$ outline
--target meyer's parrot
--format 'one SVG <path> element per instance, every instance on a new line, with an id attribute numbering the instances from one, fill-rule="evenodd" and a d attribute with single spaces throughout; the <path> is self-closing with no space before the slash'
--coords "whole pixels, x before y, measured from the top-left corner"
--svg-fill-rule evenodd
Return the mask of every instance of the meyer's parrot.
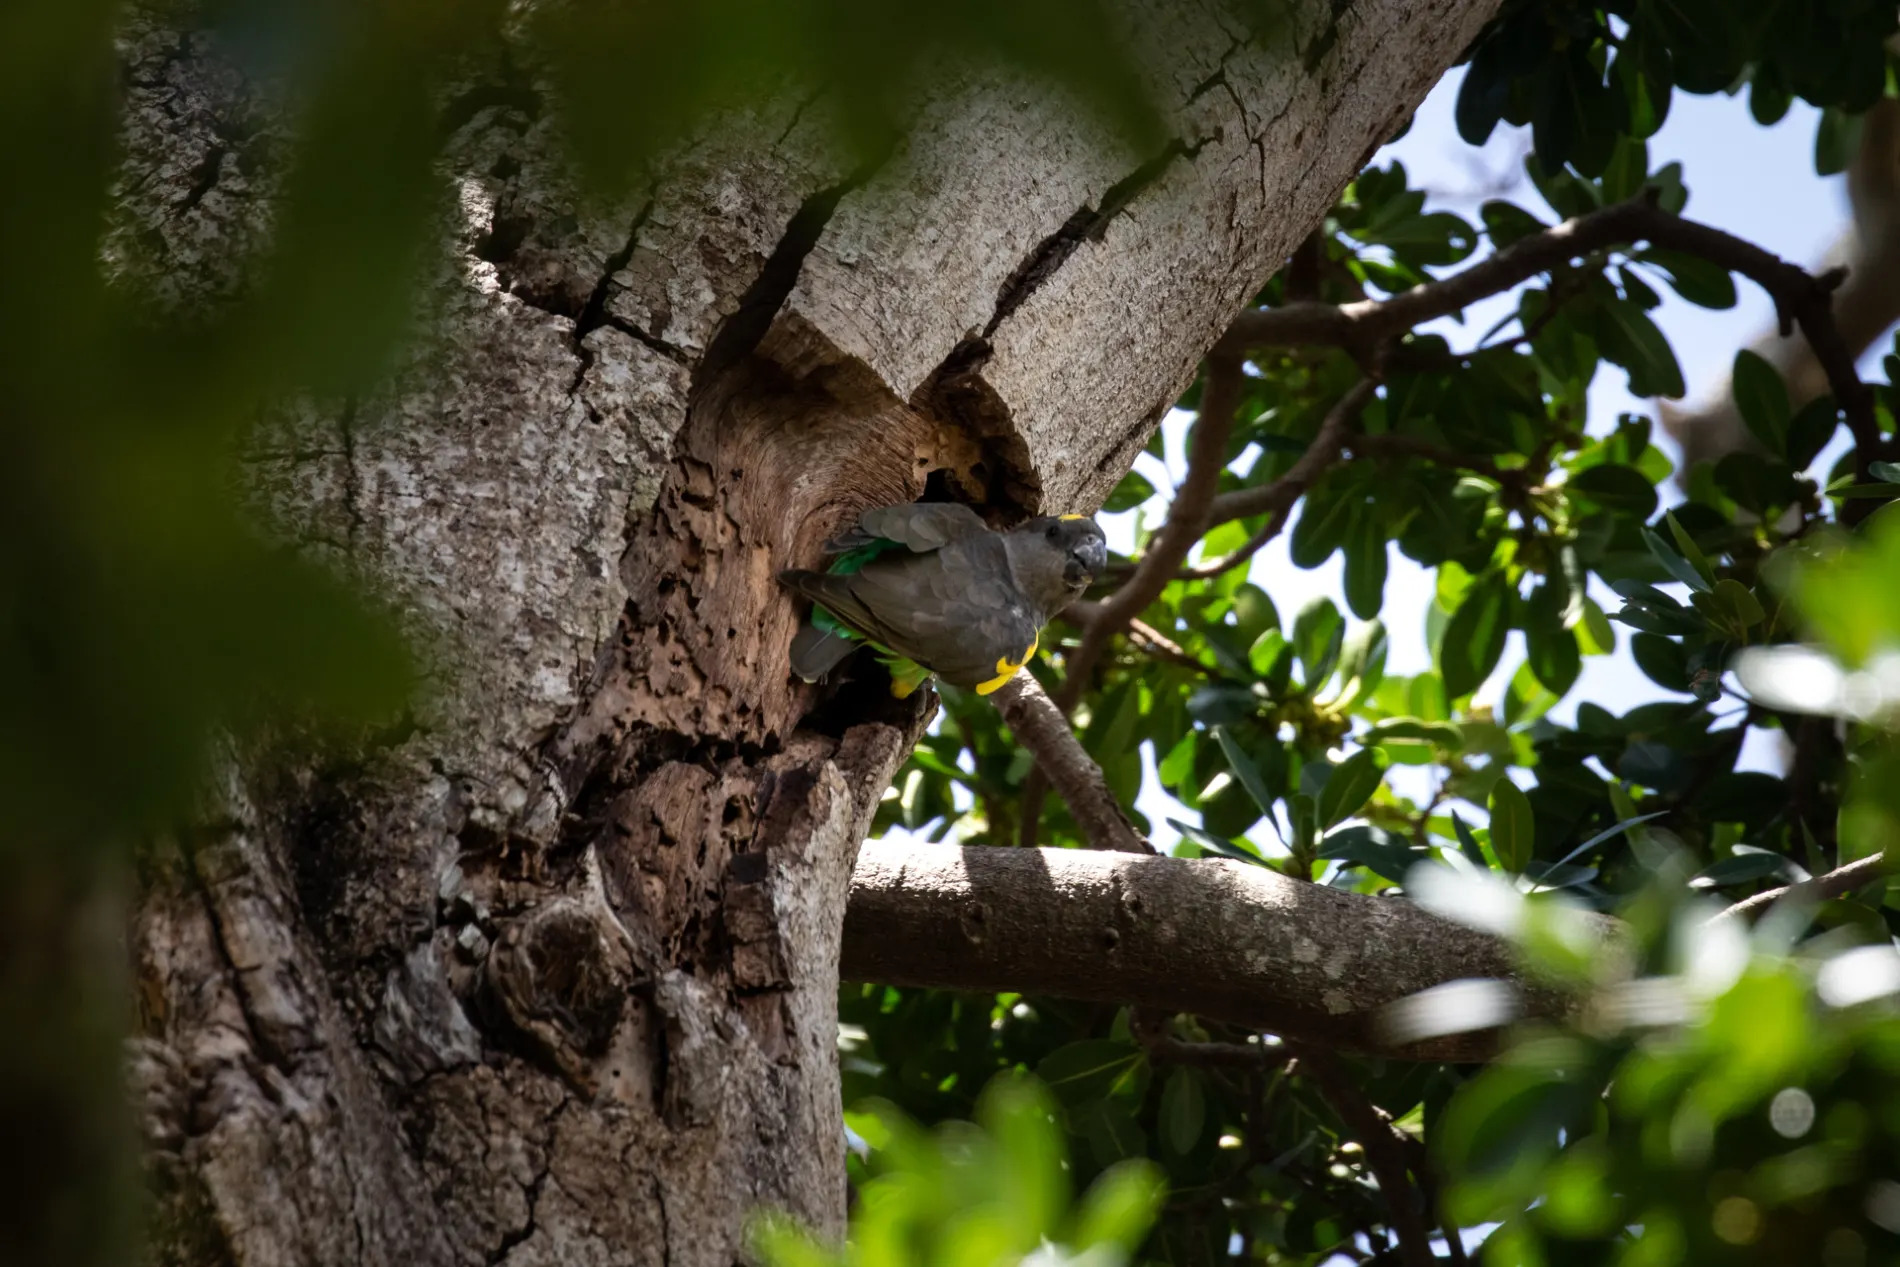
<path id="1" fill-rule="evenodd" d="M 1006 683 L 1034 654 L 1042 626 L 1077 598 L 1106 566 L 1106 542 L 1094 519 L 1079 515 L 1037 517 L 1005 533 L 993 532 L 970 507 L 957 503 L 908 503 L 864 511 L 854 528 L 828 543 L 825 551 L 835 557 L 828 571 L 783 570 L 779 582 L 813 601 L 811 621 L 799 631 L 791 647 L 791 669 L 806 681 L 817 681 L 862 642 L 874 646 L 891 669 L 893 694 L 903 699 L 932 674 L 987 695 Z"/>

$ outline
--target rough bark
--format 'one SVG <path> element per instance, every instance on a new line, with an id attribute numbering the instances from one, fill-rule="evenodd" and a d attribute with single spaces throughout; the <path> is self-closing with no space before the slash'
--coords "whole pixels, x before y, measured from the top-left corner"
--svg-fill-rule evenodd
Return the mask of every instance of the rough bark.
<path id="1" fill-rule="evenodd" d="M 1552 1015 L 1563 1000 L 1521 977 L 1508 944 L 1397 899 L 1369 899 L 1227 859 L 1184 860 L 1080 850 L 984 848 L 874 841 L 860 851 L 844 926 L 843 973 L 850 980 L 986 992 L 1018 992 L 1191 1013 L 1340 1050 L 1434 1060 L 1485 1060 L 1496 1050 L 1496 1031 L 1473 1032 L 1395 1048 L 1382 1031 L 1381 1012 L 1389 1005 L 1426 989 L 1464 979 L 1493 979 L 1517 985 L 1526 1008 Z"/>
<path id="2" fill-rule="evenodd" d="M 834 1230 L 844 1215 L 834 1016 L 839 932 L 853 860 L 876 800 L 925 718 L 864 688 L 822 693 L 790 681 L 785 656 L 796 613 L 771 582 L 862 506 L 917 497 L 933 472 L 1002 519 L 1040 508 L 1092 508 L 1120 477 L 1220 329 L 1476 31 L 1488 2 L 1380 0 L 1301 17 L 1291 50 L 1241 39 L 1214 6 L 1130 4 L 1177 138 L 1162 155 L 1128 155 L 1035 84 L 949 79 L 921 105 L 915 135 L 874 171 L 843 169 L 820 118 L 794 101 L 711 127 L 622 208 L 581 210 L 557 166 L 553 113 L 530 81 L 482 85 L 454 104 L 441 176 L 453 192 L 425 337 L 394 381 L 347 401 L 303 401 L 259 426 L 243 466 L 263 521 L 401 604 L 435 668 L 414 714 L 349 752 L 314 758 L 293 745 L 229 752 L 195 829 L 148 849 L 132 944 L 140 1016 L 131 1061 L 158 1199 L 159 1258 L 181 1264 L 733 1262 L 746 1211 L 767 1202 Z M 171 308 L 215 301 L 242 288 L 244 251 L 266 238 L 287 125 L 206 39 L 139 25 L 127 33 L 127 172 L 107 258 L 124 282 Z"/>

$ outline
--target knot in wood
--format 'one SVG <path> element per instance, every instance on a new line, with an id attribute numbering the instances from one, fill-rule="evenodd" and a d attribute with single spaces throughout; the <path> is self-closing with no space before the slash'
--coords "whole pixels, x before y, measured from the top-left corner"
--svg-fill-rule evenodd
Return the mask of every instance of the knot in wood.
<path id="1" fill-rule="evenodd" d="M 579 902 L 564 897 L 538 906 L 519 922 L 507 928 L 487 960 L 487 979 L 497 1001 L 517 1030 L 535 1040 L 563 1071 L 577 1076 L 584 1062 L 604 1053 L 625 1010 L 630 977 L 594 916 Z"/>

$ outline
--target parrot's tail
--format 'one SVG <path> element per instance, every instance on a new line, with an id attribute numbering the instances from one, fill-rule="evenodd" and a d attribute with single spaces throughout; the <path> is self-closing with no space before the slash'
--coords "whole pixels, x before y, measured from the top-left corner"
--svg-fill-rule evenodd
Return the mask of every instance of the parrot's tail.
<path id="1" fill-rule="evenodd" d="M 808 624 L 800 628 L 790 647 L 790 662 L 793 672 L 806 682 L 815 682 L 824 676 L 859 644 L 846 637 Z"/>

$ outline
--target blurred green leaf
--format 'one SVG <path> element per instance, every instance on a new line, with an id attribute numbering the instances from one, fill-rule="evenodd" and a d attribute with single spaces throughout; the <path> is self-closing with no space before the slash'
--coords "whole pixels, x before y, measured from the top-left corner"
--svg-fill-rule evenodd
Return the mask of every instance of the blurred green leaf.
<path id="1" fill-rule="evenodd" d="M 1523 873 L 1532 856 L 1535 828 L 1531 805 L 1524 792 L 1508 779 L 1499 779 L 1492 792 L 1490 805 L 1491 821 L 1491 844 L 1501 866 L 1513 873 Z"/>

